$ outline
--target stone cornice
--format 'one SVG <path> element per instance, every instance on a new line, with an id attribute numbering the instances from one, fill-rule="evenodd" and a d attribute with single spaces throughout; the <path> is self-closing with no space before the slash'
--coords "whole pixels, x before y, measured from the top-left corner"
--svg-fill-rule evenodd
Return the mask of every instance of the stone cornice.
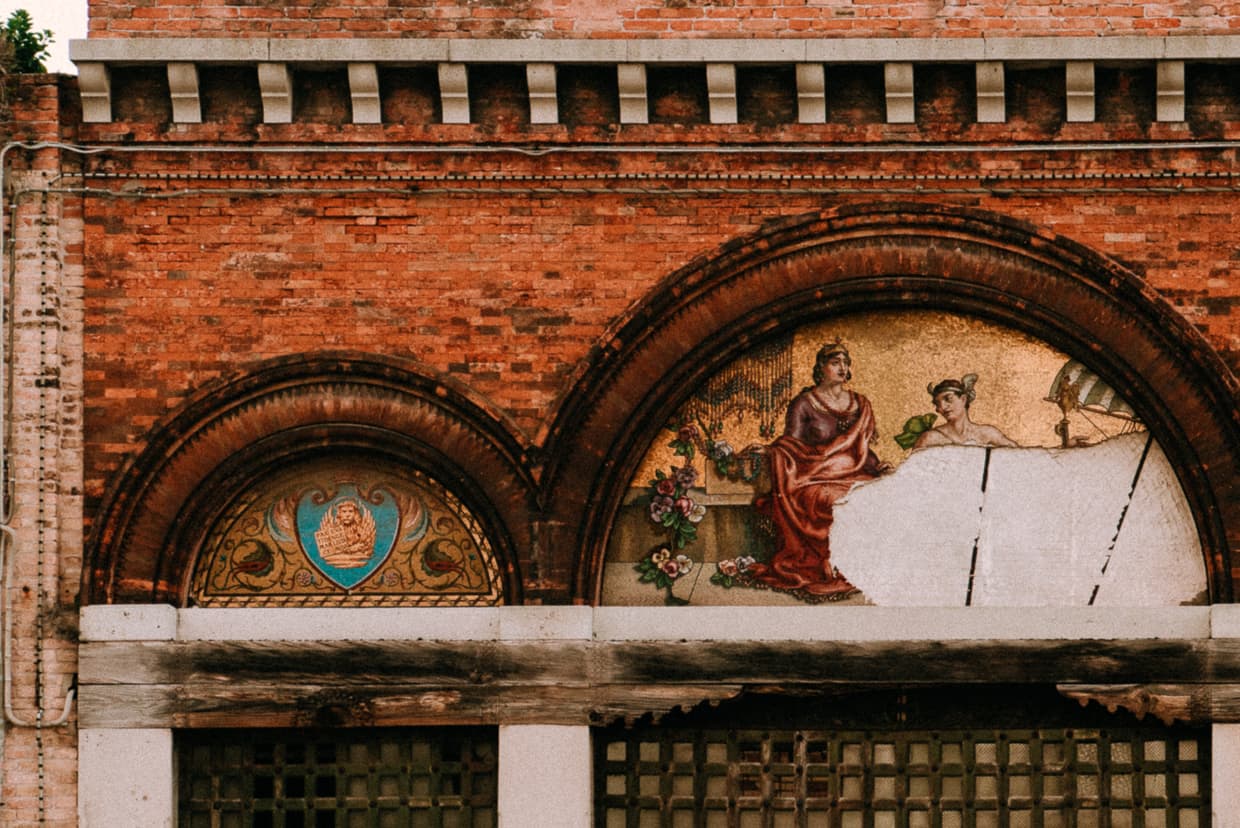
<path id="1" fill-rule="evenodd" d="M 529 82 L 531 123 L 556 123 L 556 66 L 601 65 L 616 68 L 622 124 L 648 122 L 646 66 L 700 66 L 706 70 L 711 124 L 737 123 L 737 67 L 784 64 L 796 66 L 799 123 L 823 122 L 826 94 L 825 67 L 852 64 L 883 64 L 888 124 L 914 121 L 913 80 L 917 64 L 974 63 L 978 118 L 982 123 L 1005 121 L 1005 66 L 1061 64 L 1065 67 L 1069 121 L 1093 120 L 1094 64 L 1154 62 L 1158 66 L 1157 120 L 1176 122 L 1184 119 L 1184 62 L 1240 60 L 1240 36 L 1118 37 L 1098 37 L 751 39 L 488 39 L 366 38 L 332 39 L 285 38 L 102 38 L 70 41 L 70 56 L 78 64 L 85 122 L 108 122 L 113 118 L 110 73 L 115 66 L 166 66 L 175 123 L 201 122 L 197 74 L 200 66 L 249 65 L 257 67 L 265 123 L 292 122 L 292 72 L 294 68 L 347 67 L 355 123 L 382 123 L 378 72 L 381 67 L 436 65 L 444 123 L 469 123 L 468 67 L 492 64 L 524 64 Z"/>
<path id="2" fill-rule="evenodd" d="M 271 62 L 312 63 L 376 62 L 381 63 L 779 63 L 822 62 L 826 63 L 885 62 L 1063 61 L 1240 60 L 1240 36 L 1207 36 L 1022 37 L 778 39 L 490 39 L 360 38 L 338 39 L 276 38 L 99 38 L 70 41 L 70 56 L 74 62 L 133 63 L 191 62 L 216 64 Z"/>

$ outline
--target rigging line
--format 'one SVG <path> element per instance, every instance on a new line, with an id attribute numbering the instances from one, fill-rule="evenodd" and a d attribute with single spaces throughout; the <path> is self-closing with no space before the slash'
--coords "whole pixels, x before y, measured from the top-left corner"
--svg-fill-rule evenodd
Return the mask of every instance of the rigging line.
<path id="1" fill-rule="evenodd" d="M 1098 574 L 1098 580 L 1093 587 L 1088 604 L 1093 607 L 1101 585 L 1101 579 L 1106 574 L 1121 532 L 1126 516 L 1133 501 L 1140 477 L 1153 443 L 1153 432 L 1147 432 L 1148 436 L 1138 462 L 1126 500 L 1120 514 L 1116 528 L 1108 546 L 1105 559 Z"/>
<path id="2" fill-rule="evenodd" d="M 979 505 L 979 522 L 978 531 L 973 544 L 967 587 L 965 606 L 971 606 L 975 580 L 982 526 L 980 516 L 984 510 L 985 494 L 987 488 L 989 468 L 992 451 L 992 447 L 988 446 L 985 449 L 984 463 L 981 486 L 981 501 Z"/>
<path id="3" fill-rule="evenodd" d="M 1086 413 L 1085 409 L 1081 407 L 1076 410 L 1099 434 L 1103 436 L 1104 440 L 1108 436 L 1104 430 L 1091 418 Z"/>

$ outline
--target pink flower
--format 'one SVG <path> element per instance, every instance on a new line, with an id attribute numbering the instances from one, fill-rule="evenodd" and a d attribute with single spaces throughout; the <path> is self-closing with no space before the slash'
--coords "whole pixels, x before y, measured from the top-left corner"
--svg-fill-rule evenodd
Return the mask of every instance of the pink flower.
<path id="1" fill-rule="evenodd" d="M 695 502 L 691 499 L 686 497 L 681 497 L 676 500 L 673 507 L 688 519 L 694 513 L 696 506 Z"/>
<path id="2" fill-rule="evenodd" d="M 667 575 L 672 578 L 677 578 L 680 574 L 680 563 L 674 559 L 670 559 L 662 562 L 660 566 L 661 570 Z"/>
<path id="3" fill-rule="evenodd" d="M 689 443 L 695 440 L 698 434 L 697 426 L 690 424 L 686 424 L 679 429 L 677 436 L 677 441 L 684 443 Z"/>
<path id="4" fill-rule="evenodd" d="M 658 494 L 665 496 L 670 496 L 674 494 L 676 489 L 676 482 L 671 478 L 663 478 L 658 481 L 656 485 L 656 490 Z"/>
<path id="5" fill-rule="evenodd" d="M 731 559 L 718 561 L 717 566 L 719 572 L 726 576 L 732 577 L 737 575 L 739 572 L 736 562 Z"/>

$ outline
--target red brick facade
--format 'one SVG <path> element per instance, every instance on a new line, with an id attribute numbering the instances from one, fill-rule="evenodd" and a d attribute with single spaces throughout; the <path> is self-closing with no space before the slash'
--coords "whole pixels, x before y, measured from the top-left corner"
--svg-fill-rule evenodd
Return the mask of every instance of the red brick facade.
<path id="1" fill-rule="evenodd" d="M 173 123 L 163 67 L 117 65 L 112 71 L 113 121 L 83 124 L 74 79 L 33 76 L 10 81 L 8 138 L 59 146 L 10 148 L 5 161 L 5 184 L 44 172 L 57 181 L 17 199 L 16 262 L 27 289 L 41 278 L 42 311 L 11 297 L 17 326 L 45 344 L 38 364 L 18 353 L 36 387 L 14 386 L 44 446 L 18 442 L 18 469 L 49 447 L 47 409 L 60 410 L 56 479 L 25 479 L 22 521 L 43 552 L 19 546 L 10 597 L 14 607 L 13 702 L 18 717 L 34 717 L 36 672 L 45 716 L 55 718 L 75 670 L 75 605 L 96 600 L 81 554 L 106 548 L 125 470 L 155 451 L 176 454 L 177 417 L 219 387 L 271 364 L 332 354 L 373 355 L 428 379 L 427 391 L 496 424 L 495 445 L 538 475 L 559 465 L 543 455 L 565 409 L 625 325 L 636 325 L 655 297 L 676 294 L 676 279 L 743 249 L 760 250 L 779 223 L 897 205 L 987 215 L 1025 227 L 1033 245 L 1060 238 L 1137 276 L 1144 300 L 1176 310 L 1213 350 L 1190 358 L 1218 368 L 1217 387 L 1236 394 L 1240 360 L 1240 239 L 1235 226 L 1240 185 L 1240 91 L 1235 63 L 1189 62 L 1184 122 L 1154 119 L 1154 64 L 1098 66 L 1096 121 L 1066 121 L 1062 66 L 1009 68 L 1005 123 L 976 123 L 972 66 L 949 63 L 918 65 L 915 124 L 887 123 L 880 68 L 855 64 L 834 75 L 825 124 L 798 124 L 791 64 L 738 70 L 738 124 L 712 124 L 702 68 L 650 70 L 650 123 L 618 125 L 614 70 L 567 66 L 559 74 L 560 124 L 531 124 L 525 75 L 511 64 L 488 65 L 471 74 L 472 124 L 442 124 L 432 68 L 380 68 L 383 124 L 353 124 L 344 68 L 294 68 L 294 123 L 265 123 L 254 66 L 201 67 L 202 124 Z M 90 37 L 471 38 L 979 37 L 1240 35 L 1240 5 L 1049 3 L 798 2 L 586 4 L 539 0 L 517 3 L 245 3 L 94 0 Z M 4 733 L 4 825 L 76 824 L 74 729 L 16 727 Z M 514 530 L 514 545 L 559 544 L 554 552 L 515 549 L 526 601 L 588 602 L 591 593 L 569 539 L 540 524 Z M 1220 491 L 1216 576 L 1228 581 L 1227 545 L 1240 543 L 1235 486 Z M 700 344 L 668 336 L 658 346 L 685 355 Z M 55 514 L 64 528 L 57 540 L 42 531 Z M 1156 375 L 1169 366 L 1132 365 Z"/>

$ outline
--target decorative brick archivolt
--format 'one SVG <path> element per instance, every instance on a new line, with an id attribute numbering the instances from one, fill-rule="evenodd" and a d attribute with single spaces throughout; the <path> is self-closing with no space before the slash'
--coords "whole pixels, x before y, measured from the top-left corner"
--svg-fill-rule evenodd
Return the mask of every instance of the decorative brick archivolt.
<path id="1" fill-rule="evenodd" d="M 369 355 L 348 354 L 285 358 L 262 363 L 243 375 L 201 388 L 178 413 L 152 431 L 146 449 L 121 471 L 100 511 L 84 566 L 83 603 L 186 603 L 197 560 L 212 529 L 240 495 L 263 480 L 300 464 L 331 463 L 345 457 L 367 468 L 412 469 L 431 477 L 478 522 L 497 560 L 502 600 L 509 603 L 521 601 L 518 550 L 528 549 L 532 487 L 523 440 L 499 413 L 455 384 L 416 370 L 407 363 Z"/>
<path id="2" fill-rule="evenodd" d="M 964 313 L 1024 331 L 1071 355 L 1085 356 L 1107 383 L 1131 403 L 1173 464 L 1190 506 L 1205 554 L 1211 601 L 1231 601 L 1234 593 L 1231 549 L 1240 544 L 1240 419 L 1236 414 L 1237 382 L 1201 335 L 1134 273 L 1081 245 L 1031 225 L 989 212 L 934 205 L 887 204 L 848 207 L 772 222 L 748 238 L 739 239 L 673 273 L 600 340 L 574 389 L 567 395 L 546 438 L 548 463 L 541 479 L 547 505 L 543 542 L 552 548 L 580 550 L 570 582 L 575 600 L 597 603 L 610 528 L 641 457 L 694 388 L 749 347 L 802 324 L 865 309 L 934 309 Z"/>

